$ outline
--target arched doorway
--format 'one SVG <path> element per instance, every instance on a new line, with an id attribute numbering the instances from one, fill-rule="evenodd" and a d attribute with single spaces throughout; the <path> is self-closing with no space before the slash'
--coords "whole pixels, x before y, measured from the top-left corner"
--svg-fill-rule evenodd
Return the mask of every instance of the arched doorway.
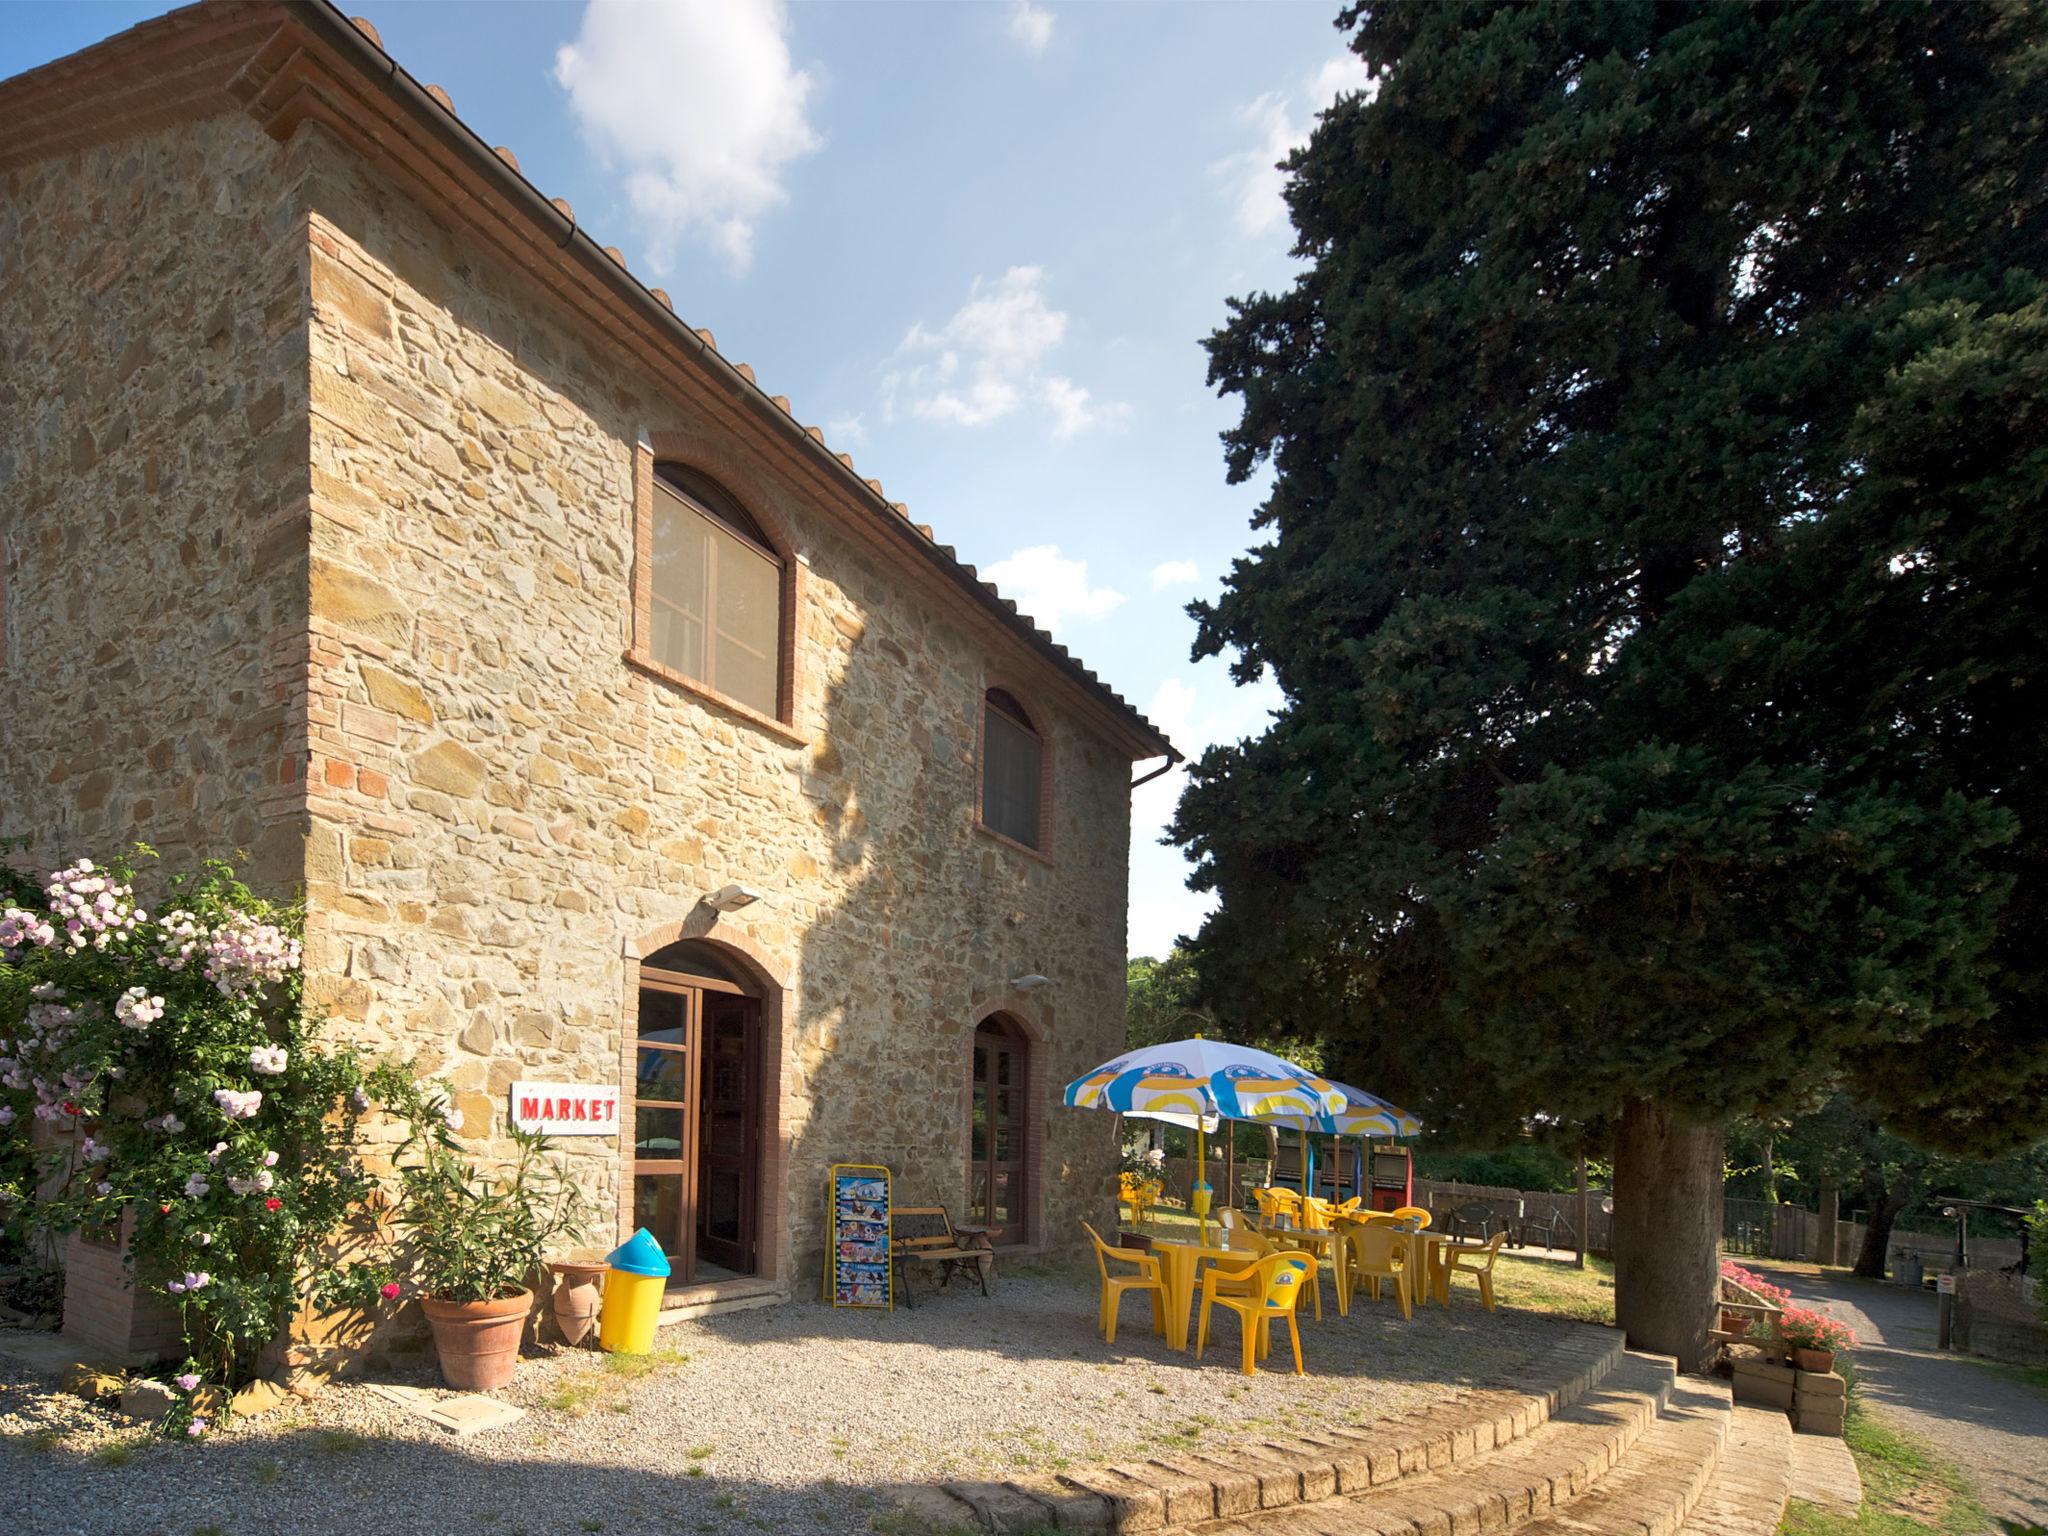
<path id="1" fill-rule="evenodd" d="M 999 1013 L 979 1023 L 974 1034 L 971 1074 L 966 1223 L 990 1228 L 996 1244 L 1027 1241 L 1031 1161 L 1027 1144 L 1030 1071 L 1030 1041 L 1020 1023 Z"/>
<path id="2" fill-rule="evenodd" d="M 635 1225 L 649 1228 L 669 1256 L 677 1282 L 726 1279 L 758 1273 L 761 1157 L 760 1093 L 762 1008 L 758 987 L 712 944 L 685 940 L 665 947 L 640 962 L 634 1081 L 633 1205 Z"/>

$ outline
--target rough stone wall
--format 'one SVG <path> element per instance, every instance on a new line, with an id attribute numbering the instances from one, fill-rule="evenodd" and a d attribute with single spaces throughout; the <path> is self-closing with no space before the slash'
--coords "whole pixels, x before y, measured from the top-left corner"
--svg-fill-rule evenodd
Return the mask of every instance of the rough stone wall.
<path id="1" fill-rule="evenodd" d="M 300 880 L 302 813 L 292 696 L 303 669 L 306 359 L 304 234 L 295 192 L 296 159 L 241 118 L 215 118 L 8 173 L 0 182 L 0 685 L 0 836 L 31 836 L 32 848 L 14 856 L 36 871 L 147 839 L 175 866 L 245 848 L 255 883 L 287 894 Z"/>
<path id="2" fill-rule="evenodd" d="M 1036 1036 L 1032 1087 L 1043 1152 L 1031 1232 L 1050 1245 L 1107 1216 L 1111 1120 L 1058 1109 L 1059 1087 L 1121 1046 L 1130 765 L 1116 747 L 1082 728 L 1029 654 L 907 592 L 902 579 L 697 414 L 637 375 L 526 280 L 495 265 L 313 128 L 319 161 L 311 199 L 312 671 L 308 984 L 351 1030 L 453 1078 L 469 1128 L 501 1137 L 514 1078 L 618 1081 L 631 960 L 683 928 L 729 944 L 781 999 L 781 1047 L 766 1059 L 785 1157 L 763 1225 L 779 1273 L 802 1294 L 820 1272 L 824 1171 L 833 1160 L 881 1161 L 897 1169 L 899 1203 L 963 1204 L 970 1045 L 976 1018 L 1002 1003 Z M 642 434 L 695 460 L 807 554 L 790 730 L 750 722 L 628 664 L 636 443 Z M 1049 860 L 1012 849 L 974 827 L 978 701 L 995 673 L 1015 680 L 1051 735 L 1056 774 Z M 618 1211 L 621 1141 L 567 1141 L 609 1217 Z M 767 899 L 705 927 L 701 895 L 734 880 L 761 888 Z M 1033 970 L 1057 984 L 1026 997 L 1006 979 Z"/>

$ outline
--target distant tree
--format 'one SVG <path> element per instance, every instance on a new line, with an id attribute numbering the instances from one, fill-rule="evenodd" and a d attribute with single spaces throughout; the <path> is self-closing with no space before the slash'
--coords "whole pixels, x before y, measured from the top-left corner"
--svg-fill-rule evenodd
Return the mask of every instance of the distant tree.
<path id="1" fill-rule="evenodd" d="M 1352 8 L 1340 18 L 1376 89 L 1341 100 L 1290 164 L 1289 204 L 1305 269 L 1290 290 L 1243 299 L 1210 344 L 1210 377 L 1243 408 L 1225 443 L 1234 481 L 1272 467 L 1259 545 L 1198 616 L 1197 655 L 1234 651 L 1241 681 L 1272 670 L 1287 703 L 1264 736 L 1201 759 L 1173 828 L 1222 900 L 1195 944 L 1203 994 L 1262 1017 L 1315 1020 L 1333 1060 L 1444 1123 L 1507 1135 L 1537 1113 L 1613 1139 L 1618 1318 L 1634 1340 L 1697 1366 L 1708 1344 L 1725 1121 L 1844 1085 L 1916 1143 L 1989 1153 L 2039 1133 L 2048 1108 L 2043 662 L 2048 488 L 2048 115 L 2037 0 L 1813 6 L 1441 2 Z"/>

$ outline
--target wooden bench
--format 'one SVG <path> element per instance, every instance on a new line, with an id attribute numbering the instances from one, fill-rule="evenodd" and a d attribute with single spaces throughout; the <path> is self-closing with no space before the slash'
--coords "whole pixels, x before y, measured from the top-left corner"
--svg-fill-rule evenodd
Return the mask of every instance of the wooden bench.
<path id="1" fill-rule="evenodd" d="M 938 1265 L 941 1286 L 948 1284 L 956 1272 L 973 1274 L 986 1298 L 994 1261 L 993 1246 L 986 1228 L 954 1228 L 944 1207 L 915 1208 L 898 1206 L 892 1215 L 892 1249 L 897 1275 L 896 1287 L 906 1306 L 914 1305 L 909 1280 L 910 1264 Z"/>

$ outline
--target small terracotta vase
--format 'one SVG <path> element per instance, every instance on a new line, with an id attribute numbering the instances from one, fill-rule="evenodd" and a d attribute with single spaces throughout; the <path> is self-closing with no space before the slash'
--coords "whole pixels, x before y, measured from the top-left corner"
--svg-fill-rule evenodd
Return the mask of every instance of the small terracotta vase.
<path id="1" fill-rule="evenodd" d="M 550 1260 L 547 1268 L 559 1278 L 551 1297 L 554 1320 L 565 1344 L 572 1347 L 581 1343 L 596 1326 L 601 1305 L 602 1281 L 608 1267 L 602 1260 Z"/>
<path id="2" fill-rule="evenodd" d="M 1801 1371 L 1824 1374 L 1832 1372 L 1834 1363 L 1834 1355 L 1832 1351 L 1802 1348 L 1796 1348 L 1792 1351 L 1795 1365 Z"/>
<path id="3" fill-rule="evenodd" d="M 461 1303 L 423 1296 L 421 1304 L 434 1336 L 443 1377 L 453 1389 L 468 1391 L 491 1391 L 509 1384 L 515 1371 L 533 1292 L 523 1288 L 511 1296 L 488 1301 Z"/>

